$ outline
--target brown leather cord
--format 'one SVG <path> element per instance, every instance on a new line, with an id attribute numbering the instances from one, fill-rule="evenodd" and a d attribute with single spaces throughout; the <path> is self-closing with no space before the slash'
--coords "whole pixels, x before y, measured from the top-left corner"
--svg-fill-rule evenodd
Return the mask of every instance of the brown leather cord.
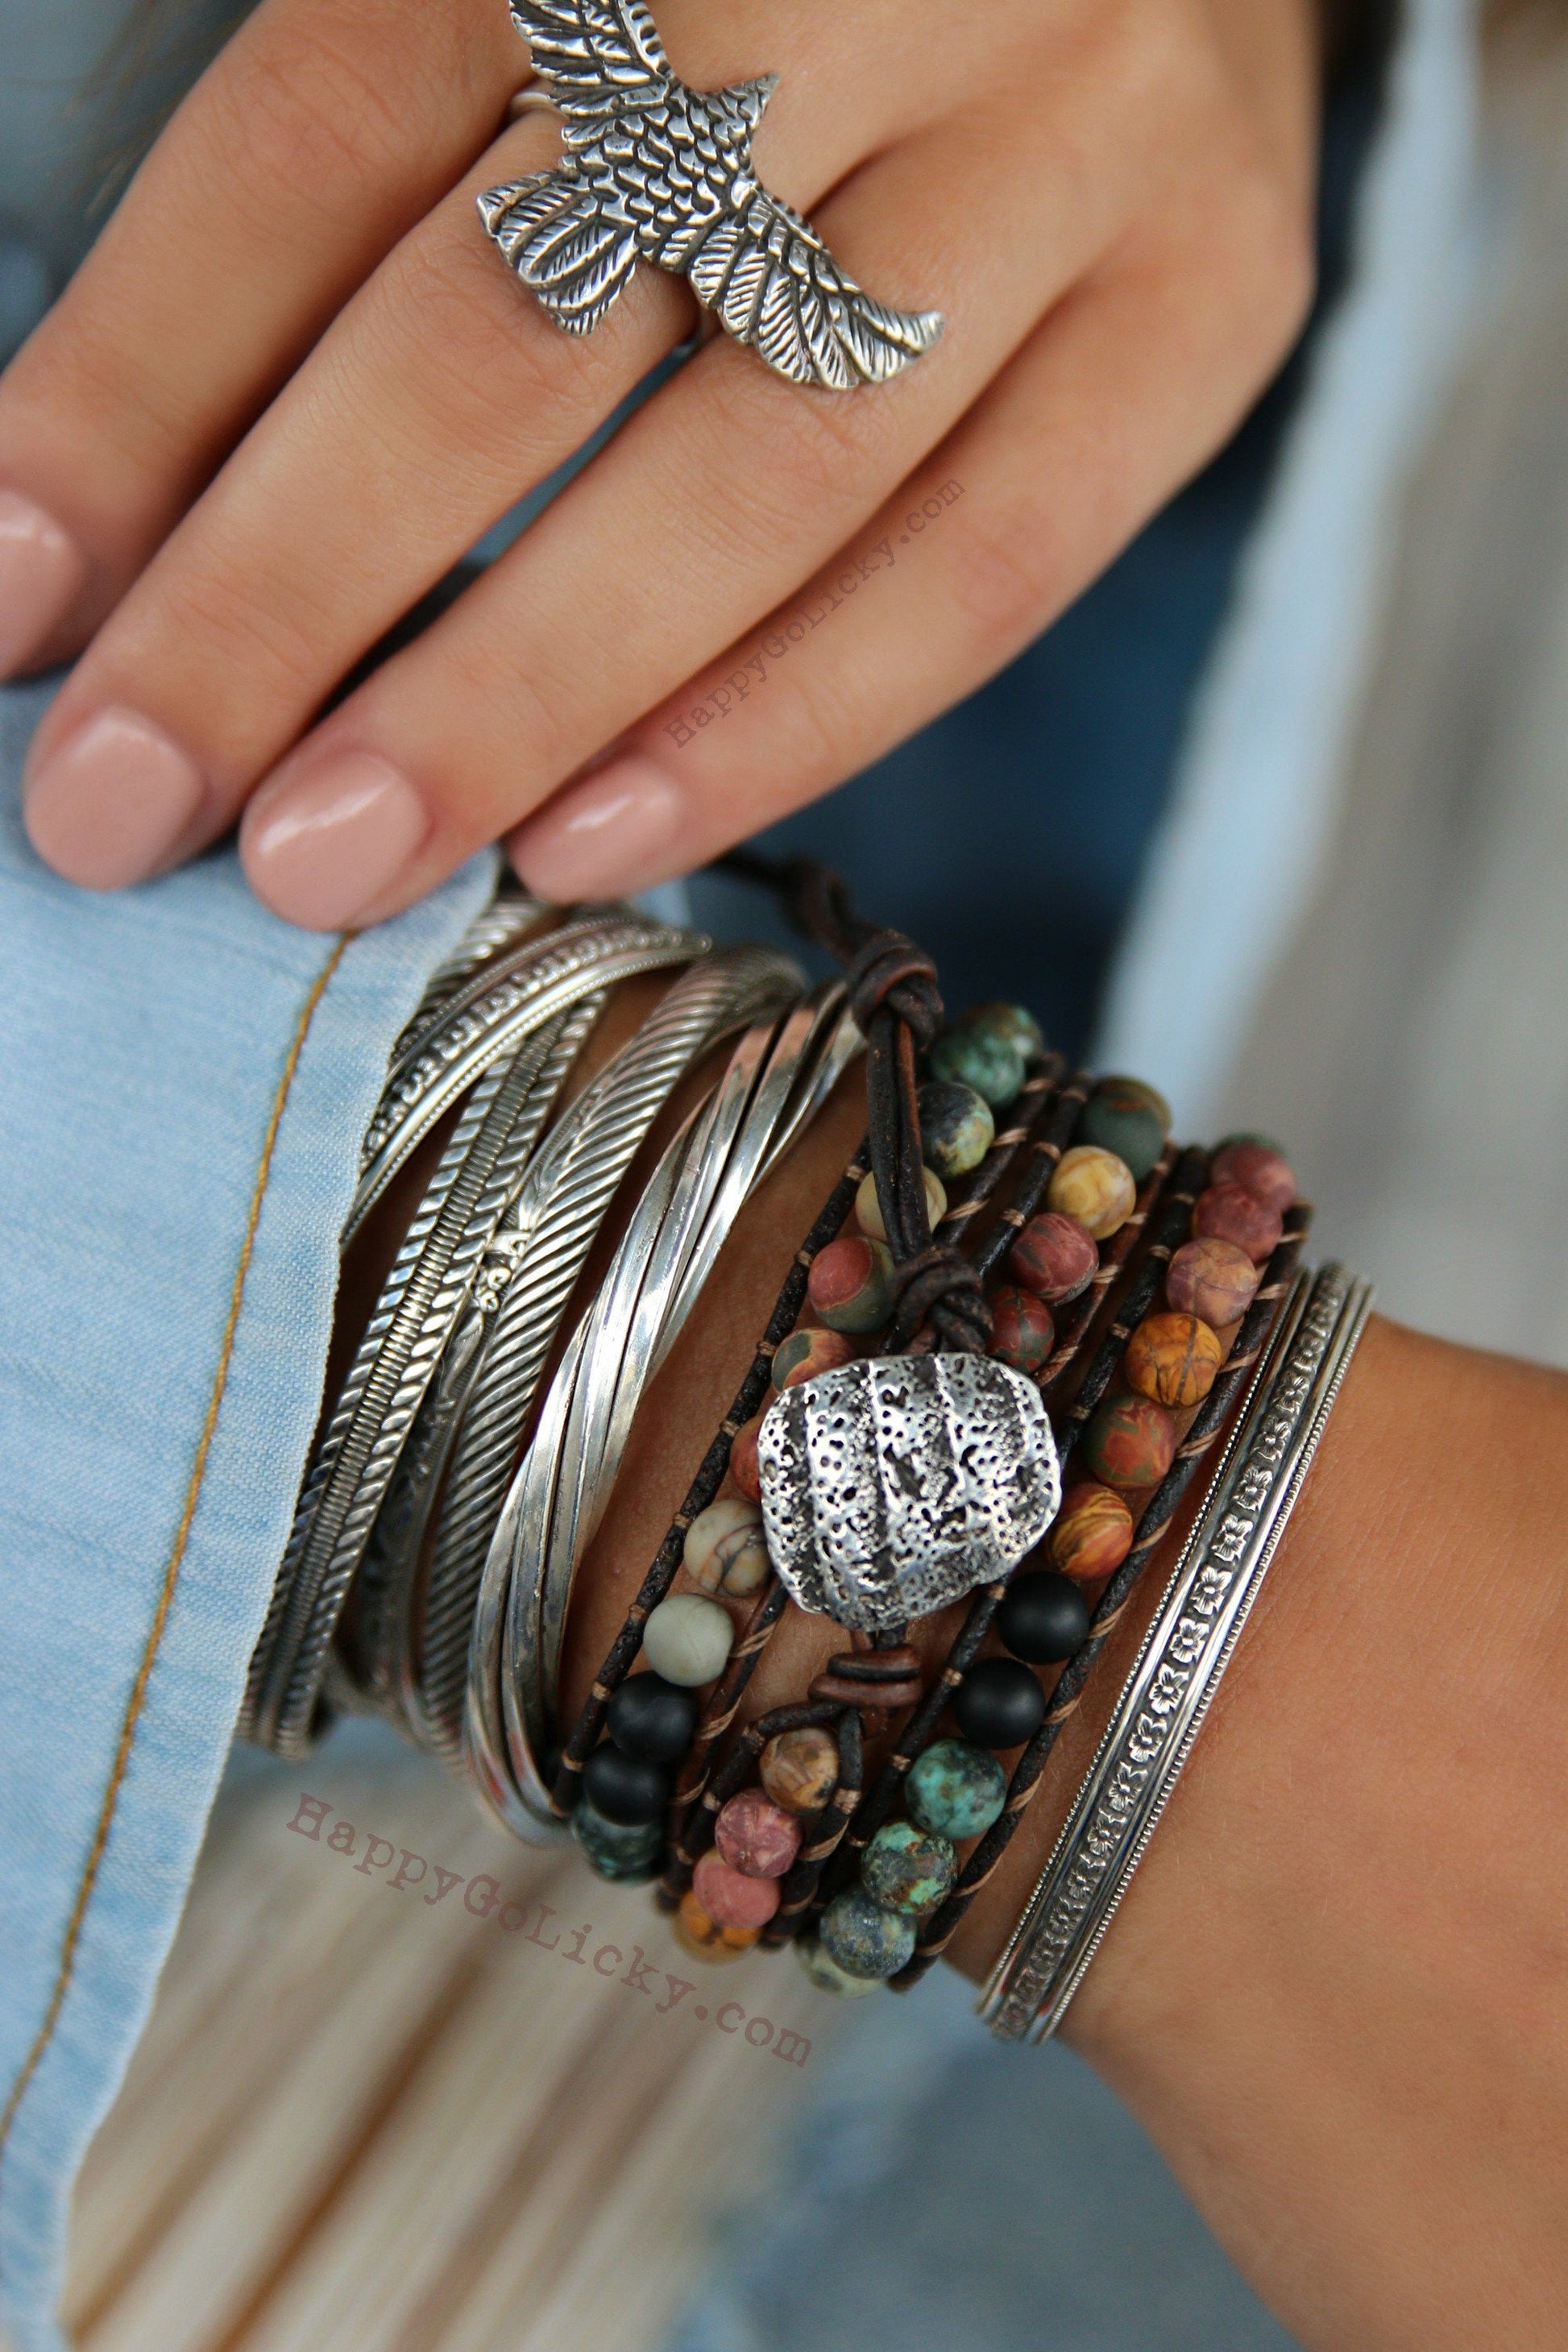
<path id="1" fill-rule="evenodd" d="M 910 1769 L 930 1741 L 960 1682 L 979 1656 L 1010 1579 L 980 1587 L 971 1597 L 963 1622 L 935 1679 L 900 1735 L 895 1751 L 885 1760 L 845 1843 L 837 1871 L 838 1883 L 847 1883 L 849 1865 L 892 1811 Z M 1070 1355 L 1076 1355 L 1107 1292 L 1127 1264 L 1161 1197 L 1171 1171 L 1172 1155 L 1168 1150 L 1141 1189 L 1135 1213 L 1119 1232 L 1087 1298 L 1090 1307 L 1078 1328 Z M 1096 1402 L 1114 1376 L 1125 1349 L 1126 1332 L 1114 1336 L 1128 1318 L 1122 1311 L 1099 1348 L 1085 1378 L 1084 1389 L 1094 1389 Z M 1190 1215 L 1192 1193 L 1172 1192 L 1169 1197 L 1184 1205 L 1156 1222 L 1150 1252 L 1162 1247 L 1161 1275 L 1169 1259 L 1171 1237 Z M 1064 1473 L 1088 1413 L 1058 1431 L 1059 1456 Z M 1184 1176 L 1190 1177 L 1195 1170 L 1184 1166 Z"/>
<path id="2" fill-rule="evenodd" d="M 940 1349 L 983 1353 L 990 1341 L 990 1313 L 974 1270 L 951 1240 L 933 1241 L 930 1227 L 918 1099 L 918 1056 L 930 1050 L 942 1026 L 943 1007 L 931 959 L 901 933 L 872 923 L 854 910 L 843 878 L 812 859 L 771 860 L 752 850 L 739 850 L 719 862 L 722 870 L 771 889 L 795 927 L 843 964 L 851 1009 L 867 1043 L 868 1138 L 878 1195 L 895 1274 L 894 1345 L 906 1348 L 921 1323 L 929 1318 Z"/>
<path id="3" fill-rule="evenodd" d="M 1309 1204 L 1298 1203 L 1286 1213 L 1281 1240 L 1268 1261 L 1263 1283 L 1235 1335 L 1225 1368 L 1195 1415 L 1175 1460 L 1141 1516 L 1132 1548 L 1103 1589 L 1085 1643 L 1061 1671 L 1042 1727 L 1021 1752 L 1010 1780 L 1005 1811 L 973 1850 L 950 1897 L 927 1923 L 910 1964 L 891 1981 L 896 1990 L 911 1989 L 946 1948 L 976 1895 L 998 1868 L 1023 1812 L 1032 1801 L 1061 1727 L 1075 1711 L 1109 1633 L 1125 1610 L 1147 1564 L 1159 1548 L 1200 1464 L 1217 1438 L 1272 1327 L 1303 1245 L 1311 1213 Z"/>
<path id="4" fill-rule="evenodd" d="M 727 1474 L 735 1434 L 758 1411 L 771 1384 L 773 1353 L 798 1321 L 814 1258 L 840 1233 L 868 1168 L 864 1146 L 838 1181 L 793 1261 L 746 1375 L 668 1529 L 601 1668 L 563 1751 L 552 1790 L 552 1808 L 563 1818 L 569 1818 L 577 1801 L 583 1769 L 598 1738 L 608 1701 L 626 1678 L 641 1646 L 643 1627 L 649 1613 L 667 1595 L 682 1563 L 686 1534 L 693 1520 L 714 1500 Z"/>

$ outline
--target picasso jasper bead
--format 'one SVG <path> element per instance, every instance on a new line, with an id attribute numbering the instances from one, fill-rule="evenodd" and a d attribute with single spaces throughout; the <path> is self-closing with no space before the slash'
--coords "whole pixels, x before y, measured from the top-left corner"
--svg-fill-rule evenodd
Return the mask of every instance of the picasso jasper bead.
<path id="1" fill-rule="evenodd" d="M 837 1782 L 839 1761 L 837 1745 L 832 1735 L 823 1727 L 812 1726 L 775 1735 L 763 1748 L 759 1764 L 760 1778 L 765 1793 L 787 1811 L 797 1815 L 816 1811 L 827 1802 Z"/>
<path id="2" fill-rule="evenodd" d="M 1002 1001 L 987 1001 L 964 1012 L 958 1025 L 963 1030 L 1001 1037 L 1026 1062 L 1044 1054 L 1045 1039 L 1036 1017 L 1025 1007 Z"/>
<path id="3" fill-rule="evenodd" d="M 856 1200 L 856 1216 L 862 1232 L 873 1239 L 886 1242 L 887 1234 L 874 1175 L 868 1174 L 858 1188 Z M 929 1223 L 934 1233 L 948 1206 L 946 1189 L 933 1169 L 926 1167 L 922 1171 Z"/>
<path id="4" fill-rule="evenodd" d="M 780 1391 L 848 1362 L 855 1352 L 848 1339 L 842 1333 L 824 1328 L 804 1325 L 783 1341 L 775 1352 L 773 1364 L 773 1386 Z"/>
<path id="5" fill-rule="evenodd" d="M 721 1807 L 715 1823 L 715 1843 L 721 1857 L 731 1867 L 747 1876 L 779 1878 L 794 1864 L 803 1838 L 799 1820 L 757 1787 L 740 1790 Z"/>
<path id="6" fill-rule="evenodd" d="M 745 1598 L 756 1593 L 770 1573 L 760 1506 L 743 1496 L 721 1496 L 693 1518 L 684 1539 L 683 1564 L 688 1574 L 708 1592 L 731 1598 Z"/>
<path id="7" fill-rule="evenodd" d="M 1135 1394 L 1106 1401 L 1095 1412 L 1085 1429 L 1081 1448 L 1085 1463 L 1097 1477 L 1111 1486 L 1136 1489 L 1158 1484 L 1171 1465 L 1177 1444 L 1177 1428 L 1170 1412 L 1152 1400 Z"/>
<path id="8" fill-rule="evenodd" d="M 781 1896 L 777 1877 L 751 1876 L 732 1867 L 716 1849 L 710 1849 L 702 1855 L 694 1869 L 691 1891 L 708 1916 L 720 1927 L 758 1929 L 766 1925 L 778 1908 Z"/>
<path id="9" fill-rule="evenodd" d="M 1193 1212 L 1193 1237 L 1216 1239 L 1232 1242 L 1256 1262 L 1265 1261 L 1278 1244 L 1282 1230 L 1282 1213 L 1237 1183 L 1213 1184 L 1199 1195 Z"/>
<path id="10" fill-rule="evenodd" d="M 1006 1777 L 994 1754 L 963 1739 L 946 1738 L 934 1743 L 916 1759 L 905 1781 L 905 1800 L 911 1816 L 921 1828 L 953 1841 L 981 1836 L 1001 1814 L 1006 1800 Z"/>
<path id="11" fill-rule="evenodd" d="M 809 1982 L 818 1990 L 837 1998 L 855 1998 L 876 1992 L 879 1987 L 879 1979 L 852 1976 L 839 1967 L 814 1936 L 798 1939 L 794 1946 L 796 1958 Z"/>
<path id="12" fill-rule="evenodd" d="M 689 1955 L 708 1963 L 723 1963 L 738 1958 L 756 1945 L 761 1933 L 761 1927 L 737 1927 L 716 1921 L 702 1906 L 693 1887 L 683 1896 L 676 1915 L 675 1930 L 678 1941 Z"/>
<path id="13" fill-rule="evenodd" d="M 1084 1581 L 1095 1581 L 1113 1572 L 1131 1550 L 1134 1528 L 1131 1513 L 1121 1496 L 1104 1485 L 1087 1480 L 1068 1489 L 1049 1538 L 1049 1552 L 1054 1566 L 1062 1574 Z"/>
<path id="14" fill-rule="evenodd" d="M 992 1297 L 993 1323 L 990 1353 L 1015 1370 L 1032 1376 L 1043 1370 L 1055 1346 L 1055 1323 L 1049 1308 L 1041 1297 L 1018 1285 L 1001 1285 Z"/>
<path id="15" fill-rule="evenodd" d="M 683 1687 L 693 1688 L 711 1683 L 722 1672 L 733 1643 L 733 1627 L 728 1612 L 716 1602 L 699 1594 L 675 1594 L 659 1603 L 650 1613 L 644 1629 L 644 1649 L 650 1666 L 664 1678 Z"/>
<path id="16" fill-rule="evenodd" d="M 1251 1305 L 1261 1278 L 1260 1271 L 1245 1250 L 1230 1242 L 1211 1237 L 1187 1243 L 1174 1253 L 1167 1268 L 1165 1287 L 1167 1300 L 1173 1309 L 1198 1317 L 1213 1328 L 1223 1328 L 1238 1320 Z"/>
<path id="17" fill-rule="evenodd" d="M 1163 1405 L 1180 1410 L 1191 1409 L 1205 1399 L 1223 1363 L 1225 1354 L 1217 1336 L 1208 1323 L 1191 1314 L 1165 1312 L 1147 1316 L 1131 1336 L 1124 1360 L 1124 1375 L 1131 1388 Z"/>
<path id="18" fill-rule="evenodd" d="M 931 1833 L 909 1822 L 889 1822 L 879 1829 L 868 1845 L 861 1860 L 861 1881 L 868 1893 L 889 1909 L 920 1916 L 930 1912 L 947 1897 L 957 1874 L 957 1855 L 952 1843 L 943 1835 Z"/>
<path id="19" fill-rule="evenodd" d="M 1047 1208 L 1078 1220 L 1098 1242 L 1116 1234 L 1132 1213 L 1136 1201 L 1136 1188 L 1131 1170 L 1117 1154 L 1091 1145 L 1079 1145 L 1066 1152 L 1053 1175 L 1047 1194 Z"/>
<path id="20" fill-rule="evenodd" d="M 1040 1685 L 1026 1666 L 1011 1659 L 991 1657 L 972 1667 L 953 1696 L 952 1713 L 965 1738 L 986 1748 L 1005 1749 L 1020 1746 L 1032 1738 L 1043 1719 L 1046 1703 Z"/>
<path id="21" fill-rule="evenodd" d="M 889 1319 L 893 1305 L 892 1260 L 885 1244 L 860 1234 L 847 1234 L 827 1244 L 816 1256 L 808 1277 L 808 1296 L 813 1311 L 820 1321 L 839 1333 L 866 1334 L 879 1329 Z"/>
<path id="22" fill-rule="evenodd" d="M 846 1973 L 864 1979 L 883 1979 L 896 1974 L 912 1957 L 917 1934 L 914 1918 L 879 1903 L 862 1885 L 845 1889 L 826 1905 L 820 1920 L 819 1942 L 827 1954 Z"/>
<path id="23" fill-rule="evenodd" d="M 573 1832 L 586 1859 L 598 1875 L 612 1883 L 644 1884 L 656 1874 L 662 1845 L 662 1826 L 658 1821 L 644 1824 L 621 1824 L 605 1818 L 585 1797 L 580 1799 L 572 1817 Z"/>
<path id="24" fill-rule="evenodd" d="M 653 1673 L 643 1672 L 632 1675 L 616 1689 L 606 1710 L 606 1726 L 616 1745 L 628 1755 L 662 1764 L 683 1755 L 696 1731 L 698 1706 L 689 1692 Z"/>
<path id="25" fill-rule="evenodd" d="M 924 1160 L 946 1182 L 975 1168 L 990 1149 L 995 1133 L 994 1116 L 984 1097 L 970 1086 L 949 1080 L 932 1080 L 920 1089 L 918 1103 Z"/>
<path id="26" fill-rule="evenodd" d="M 1281 1211 L 1290 1206 L 1297 1196 L 1297 1179 L 1289 1163 L 1276 1148 L 1257 1139 L 1239 1138 L 1221 1146 L 1211 1167 L 1212 1183 L 1238 1183 L 1270 1207 Z"/>
<path id="27" fill-rule="evenodd" d="M 600 1743 L 588 1757 L 583 1775 L 584 1792 L 591 1804 L 608 1821 L 626 1826 L 657 1823 L 662 1817 L 670 1795 L 670 1779 L 666 1767 L 649 1759 L 630 1755 L 610 1738 Z"/>
<path id="28" fill-rule="evenodd" d="M 1058 1663 L 1071 1657 L 1088 1637 L 1089 1609 L 1077 1585 L 1061 1572 L 1042 1570 L 1015 1578 L 999 1606 L 994 1622 L 998 1637 L 1016 1658 L 1033 1664 Z"/>
<path id="29" fill-rule="evenodd" d="M 1054 1307 L 1068 1303 L 1089 1287 L 1100 1267 L 1099 1250 L 1093 1237 L 1079 1219 L 1054 1212 L 1034 1216 L 1021 1228 L 1009 1254 L 1009 1267 L 1018 1283 Z"/>
<path id="30" fill-rule="evenodd" d="M 1158 1162 L 1165 1142 L 1166 1128 L 1150 1104 L 1120 1079 L 1102 1080 L 1087 1101 L 1078 1125 L 1077 1139 L 1079 1143 L 1100 1147 L 1121 1158 L 1136 1182 L 1142 1182 Z"/>
<path id="31" fill-rule="evenodd" d="M 961 1027 L 944 1032 L 932 1045 L 928 1062 L 934 1079 L 954 1081 L 973 1088 L 994 1109 L 1004 1108 L 1016 1098 L 1026 1077 L 1024 1059 L 1008 1041 L 993 1032 L 976 1028 Z"/>

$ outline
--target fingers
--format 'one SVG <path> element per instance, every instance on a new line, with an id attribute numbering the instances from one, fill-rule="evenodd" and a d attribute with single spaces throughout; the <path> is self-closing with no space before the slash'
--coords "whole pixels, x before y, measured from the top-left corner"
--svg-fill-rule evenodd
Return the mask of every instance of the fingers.
<path id="1" fill-rule="evenodd" d="M 622 894 L 689 871 L 853 774 L 983 683 L 1047 625 L 1224 440 L 1293 339 L 1310 299 L 1310 255 L 1285 223 L 1232 217 L 1232 252 L 1178 220 L 1131 244 L 1047 320 L 959 427 L 802 592 L 632 730 L 611 761 L 559 794 L 507 841 L 513 865 L 529 887 L 552 899 Z"/>
<path id="2" fill-rule="evenodd" d="M 402 0 L 266 0 L 222 53 L 159 141 L 86 263 L 0 383 L 0 669 L 63 657 L 85 641 L 261 405 L 367 273 L 488 145 L 527 60 L 502 8 L 480 0 L 410 10 Z"/>
<path id="3" fill-rule="evenodd" d="M 507 557 L 423 640 L 376 675 L 261 787 L 247 811 L 240 838 L 252 886 L 283 915 L 323 927 L 382 918 L 535 804 L 589 754 L 811 572 L 951 426 L 1104 233 L 1097 207 L 1064 205 L 1027 141 L 997 142 L 993 123 L 951 124 L 868 167 L 821 214 L 822 230 L 859 278 L 891 299 L 931 299 L 950 314 L 949 334 L 930 356 L 892 384 L 858 395 L 804 394 L 726 341 L 710 346 L 639 414 Z M 1005 202 L 1024 227 L 1017 247 L 988 246 L 982 225 Z M 424 835 L 413 848 L 416 809 L 425 814 Z"/>

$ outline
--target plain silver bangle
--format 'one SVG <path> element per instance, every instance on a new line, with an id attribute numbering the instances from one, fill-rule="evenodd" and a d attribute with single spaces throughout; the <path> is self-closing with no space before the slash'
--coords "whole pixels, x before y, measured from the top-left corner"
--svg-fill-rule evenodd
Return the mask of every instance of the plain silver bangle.
<path id="1" fill-rule="evenodd" d="M 1041 2041 L 1057 2031 L 1141 1860 L 1196 1738 L 1293 1508 L 1373 1303 L 1372 1286 L 1334 1264 L 1298 1276 L 1199 1517 L 1185 1544 L 1089 1769 L 1036 1888 L 994 1970 L 978 2008 L 999 2039 Z"/>

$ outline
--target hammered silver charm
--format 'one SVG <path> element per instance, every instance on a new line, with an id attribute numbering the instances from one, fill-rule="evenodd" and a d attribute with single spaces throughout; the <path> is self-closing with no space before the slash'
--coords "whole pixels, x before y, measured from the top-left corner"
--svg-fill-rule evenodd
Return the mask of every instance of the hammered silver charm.
<path id="1" fill-rule="evenodd" d="M 1009 1571 L 1039 1540 L 1060 1508 L 1060 1466 L 1048 1418 L 1036 1385 L 996 1360 L 968 1353 L 862 1360 L 784 1390 L 763 1419 L 759 1443 L 763 1507 L 769 1554 L 779 1578 L 799 1606 L 854 1630 L 877 1632 L 936 1610 Z"/>
<path id="2" fill-rule="evenodd" d="M 689 88 L 671 71 L 643 0 L 514 0 L 510 15 L 564 123 L 563 162 L 556 167 L 489 190 L 478 200 L 482 220 L 507 261 L 565 331 L 584 335 L 599 323 L 625 288 L 639 257 L 689 279 L 696 297 L 731 334 L 794 382 L 837 389 L 889 380 L 932 346 L 943 328 L 940 312 L 897 312 L 868 297 L 840 269 L 811 226 L 754 178 L 750 143 L 778 77 L 769 75 L 710 93 Z"/>

